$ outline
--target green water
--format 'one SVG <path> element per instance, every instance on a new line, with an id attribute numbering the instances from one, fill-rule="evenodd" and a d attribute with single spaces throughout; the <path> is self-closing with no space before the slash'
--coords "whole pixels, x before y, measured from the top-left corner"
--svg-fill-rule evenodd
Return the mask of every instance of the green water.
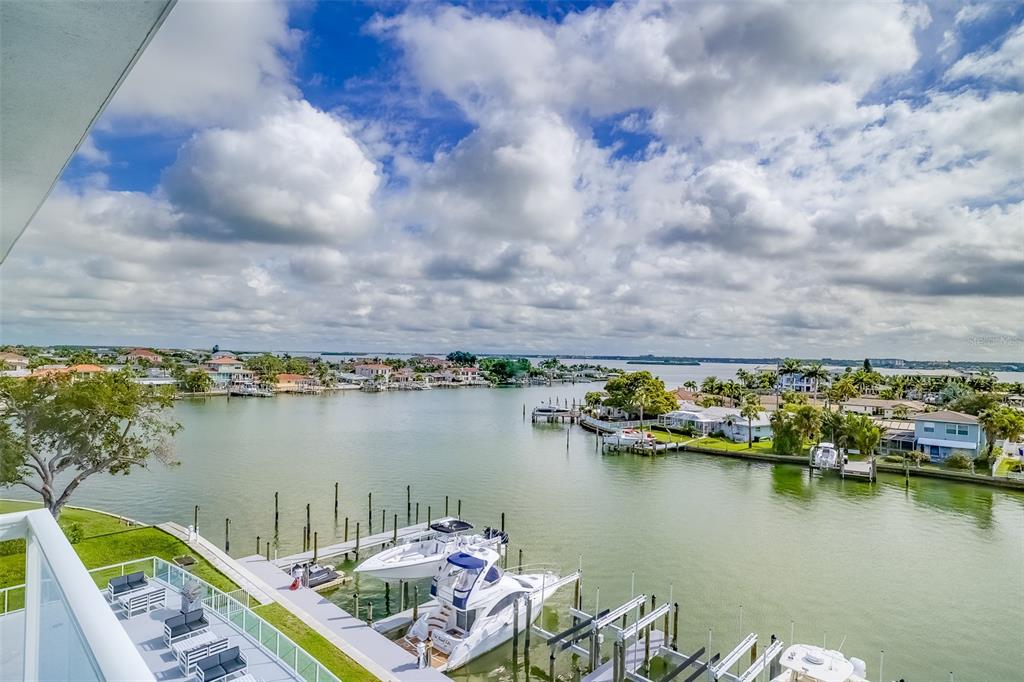
<path id="1" fill-rule="evenodd" d="M 405 487 L 408 483 L 425 519 L 427 504 L 438 517 L 449 494 L 452 514 L 461 498 L 463 515 L 479 526 L 496 525 L 504 511 L 514 557 L 522 547 L 525 562 L 558 563 L 569 572 L 583 555 L 585 605 L 592 608 L 599 588 L 601 606 L 612 606 L 629 597 L 633 572 L 637 590 L 679 602 L 683 650 L 706 644 L 711 627 L 714 650 L 728 651 L 747 631 L 781 638 L 837 646 L 845 637 L 844 652 L 867 660 L 870 678 L 877 679 L 879 655 L 884 648 L 886 679 L 928 680 L 992 680 L 1018 679 L 1024 664 L 1024 495 L 1004 491 L 926 479 L 912 480 L 908 491 L 899 477 L 885 478 L 875 485 L 809 476 L 804 469 L 687 454 L 650 458 L 596 453 L 594 436 L 575 427 L 567 435 L 565 426 L 531 425 L 521 411 L 553 396 L 580 397 L 593 386 L 445 390 L 180 402 L 175 414 L 184 426 L 178 445 L 179 467 L 156 467 L 125 478 L 98 478 L 85 484 L 74 502 L 109 509 L 146 521 L 191 523 L 193 504 L 201 504 L 200 525 L 205 536 L 221 543 L 225 517 L 231 518 L 231 554 L 239 556 L 255 553 L 255 536 L 273 536 L 273 493 L 279 491 L 281 504 L 280 547 L 283 553 L 299 549 L 307 501 L 322 545 L 340 534 L 345 515 L 366 525 L 368 490 L 373 492 L 376 531 L 381 508 L 405 521 Z M 510 646 L 487 655 L 458 674 L 463 679 L 512 679 Z M 357 589 L 385 610 L 380 582 L 365 579 Z M 333 482 L 341 481 L 341 507 L 337 526 L 333 514 Z M 549 628 L 565 624 L 565 610 L 544 614 Z M 351 588 L 331 595 L 340 605 L 351 608 Z M 546 670 L 546 652 L 535 646 L 532 663 Z M 572 588 L 565 588 L 555 606 L 568 604 Z"/>

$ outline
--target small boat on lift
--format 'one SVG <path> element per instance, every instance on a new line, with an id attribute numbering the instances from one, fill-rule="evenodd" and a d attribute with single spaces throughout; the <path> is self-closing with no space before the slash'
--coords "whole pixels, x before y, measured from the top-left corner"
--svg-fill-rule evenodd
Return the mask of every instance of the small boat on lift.
<path id="1" fill-rule="evenodd" d="M 653 434 L 636 429 L 631 429 L 627 428 L 603 435 L 602 440 L 603 445 L 610 447 L 628 447 L 650 445 L 657 442 Z"/>
<path id="2" fill-rule="evenodd" d="M 431 594 L 437 601 L 432 607 L 421 609 L 421 614 L 398 643 L 428 665 L 442 672 L 456 669 L 512 638 L 516 615 L 525 619 L 527 599 L 530 605 L 531 620 L 538 618 L 546 600 L 570 579 L 562 578 L 552 571 L 523 574 L 514 574 L 503 571 L 499 565 L 500 553 L 488 548 L 474 547 L 448 556 L 443 567 L 432 582 Z"/>
<path id="3" fill-rule="evenodd" d="M 783 671 L 770 682 L 869 682 L 866 678 L 866 665 L 863 660 L 856 658 L 847 659 L 841 652 L 807 644 L 794 644 L 787 648 L 778 660 Z"/>
<path id="4" fill-rule="evenodd" d="M 456 518 L 446 518 L 433 523 L 429 527 L 434 533 L 429 537 L 393 547 L 368 558 L 355 568 L 355 572 L 385 580 L 405 580 L 433 577 L 444 564 L 446 557 L 462 549 L 472 547 L 484 547 L 498 550 L 508 542 L 508 534 L 496 529 L 485 528 L 482 534 L 468 534 L 474 527 L 467 522 Z"/>
<path id="5" fill-rule="evenodd" d="M 833 443 L 827 442 L 821 442 L 812 447 L 809 454 L 812 466 L 819 469 L 839 469 L 840 461 L 841 456 L 838 449 Z"/>

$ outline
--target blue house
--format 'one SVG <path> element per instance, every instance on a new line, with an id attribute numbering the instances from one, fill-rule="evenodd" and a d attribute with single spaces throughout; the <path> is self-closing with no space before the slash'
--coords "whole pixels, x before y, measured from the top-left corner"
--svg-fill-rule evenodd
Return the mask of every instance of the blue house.
<path id="1" fill-rule="evenodd" d="M 946 410 L 941 410 L 936 412 L 924 413 L 912 417 L 915 427 L 915 446 L 917 450 L 929 455 L 932 462 L 943 462 L 951 455 L 959 452 L 973 459 L 979 456 L 985 445 L 985 436 L 976 416 Z"/>

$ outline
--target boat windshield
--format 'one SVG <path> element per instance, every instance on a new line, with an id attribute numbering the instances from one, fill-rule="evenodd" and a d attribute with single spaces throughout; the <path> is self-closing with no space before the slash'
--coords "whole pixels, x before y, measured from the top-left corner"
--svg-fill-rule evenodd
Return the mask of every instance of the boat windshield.
<path id="1" fill-rule="evenodd" d="M 470 590 L 475 583 L 480 574 L 480 569 L 463 569 L 458 572 L 458 576 L 455 585 L 455 589 L 460 592 L 466 592 Z"/>

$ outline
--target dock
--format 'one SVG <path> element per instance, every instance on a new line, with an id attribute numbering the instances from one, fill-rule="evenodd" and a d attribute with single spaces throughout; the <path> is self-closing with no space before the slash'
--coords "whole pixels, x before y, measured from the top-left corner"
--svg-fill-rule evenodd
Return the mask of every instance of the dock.
<path id="1" fill-rule="evenodd" d="M 875 481 L 877 476 L 874 457 L 869 461 L 853 461 L 847 462 L 841 466 L 840 471 L 842 478 L 859 478 L 871 481 Z"/>
<path id="2" fill-rule="evenodd" d="M 635 674 L 642 666 L 644 662 L 645 644 L 642 640 L 637 640 L 625 649 L 625 655 L 624 670 L 631 674 Z M 617 659 L 613 658 L 607 661 L 582 678 L 582 682 L 614 682 L 616 673 L 614 667 Z M 650 634 L 650 650 L 657 651 L 666 645 L 666 635 L 660 630 L 653 630 Z"/>
<path id="3" fill-rule="evenodd" d="M 312 590 L 303 586 L 291 591 L 292 577 L 262 556 L 254 555 L 238 560 L 239 564 L 261 582 L 273 590 L 274 599 L 379 679 L 397 682 L 442 682 L 449 679 L 435 669 L 418 669 L 415 657 L 362 621 Z"/>

